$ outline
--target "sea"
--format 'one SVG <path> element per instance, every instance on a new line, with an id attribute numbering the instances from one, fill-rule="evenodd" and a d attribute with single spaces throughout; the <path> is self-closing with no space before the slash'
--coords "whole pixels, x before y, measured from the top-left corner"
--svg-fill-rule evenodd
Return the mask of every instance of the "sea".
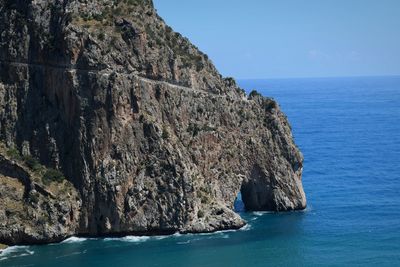
<path id="1" fill-rule="evenodd" d="M 209 234 L 198 234 L 145 237 L 128 236 L 123 238 L 112 238 L 96 239 L 73 237 L 61 243 L 42 246 L 19 246 L 6 249 L 0 256 L 0 266 L 54 266 L 58 267 L 79 266 L 115 267 L 120 266 L 328 266 L 400 266 L 400 76 L 385 77 L 323 78 L 244 80 L 238 82 L 248 92 L 255 88 L 262 94 L 276 99 L 287 116 L 292 126 L 295 141 L 304 155 L 303 183 L 309 205 L 305 211 L 281 213 L 259 212 L 240 212 L 241 216 L 248 222 L 248 226 L 236 231 L 226 231 Z"/>

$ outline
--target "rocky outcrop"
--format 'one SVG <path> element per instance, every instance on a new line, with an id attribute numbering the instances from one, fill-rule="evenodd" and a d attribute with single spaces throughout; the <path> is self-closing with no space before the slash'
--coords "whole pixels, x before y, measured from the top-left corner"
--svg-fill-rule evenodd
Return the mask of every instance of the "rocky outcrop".
<path id="1" fill-rule="evenodd" d="M 22 157 L 17 157 L 18 159 L 5 155 L 12 150 L 6 151 L 3 144 L 0 143 L 0 233 L 2 243 L 11 244 L 17 244 L 44 243 L 60 241 L 67 236 L 73 235 L 76 231 L 78 225 L 81 202 L 77 191 L 70 182 L 65 180 L 57 182 L 49 180 L 41 179 L 42 175 L 48 170 L 35 161 L 29 161 L 27 156 L 24 161 L 35 163 L 35 165 L 26 166 Z"/>
<path id="2" fill-rule="evenodd" d="M 61 1 L 39 0 L 0 0 L 0 138 L 8 148 L 17 148 L 20 154 L 36 158 L 44 165 L 61 171 L 73 185 L 69 194 L 52 193 L 56 199 L 41 194 L 38 206 L 52 206 L 48 222 L 56 229 L 36 225 L 45 214 L 24 198 L 23 194 L 8 195 L 9 189 L 1 191 L 0 200 L 19 203 L 24 206 L 19 217 L 11 216 L 7 209 L 1 210 L 0 243 L 10 244 L 52 242 L 73 235 L 166 234 L 176 232 L 204 232 L 242 227 L 245 223 L 233 210 L 233 202 L 240 191 L 247 210 L 286 211 L 306 208 L 306 201 L 301 182 L 303 157 L 293 142 L 289 123 L 275 101 L 257 94 L 245 95 L 232 78 L 222 78 L 209 59 L 185 38 L 171 30 L 157 14 L 150 0 L 129 0 L 123 1 L 101 0 L 65 0 Z M 9 182 L 13 179 L 10 173 L 2 171 L 0 179 Z M 60 210 L 55 206 L 59 201 L 64 203 Z M 52 191 L 42 185 L 43 190 Z M 21 183 L 21 179 L 12 180 Z"/>

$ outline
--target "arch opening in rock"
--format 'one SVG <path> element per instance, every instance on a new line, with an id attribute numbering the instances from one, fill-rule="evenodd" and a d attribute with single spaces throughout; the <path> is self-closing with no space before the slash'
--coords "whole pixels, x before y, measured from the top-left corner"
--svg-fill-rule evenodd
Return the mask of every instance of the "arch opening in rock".
<path id="1" fill-rule="evenodd" d="M 237 196 L 234 202 L 234 211 L 237 212 L 244 212 L 246 211 L 244 203 L 242 199 L 241 193 L 240 191 L 237 195 Z"/>
<path id="2" fill-rule="evenodd" d="M 243 180 L 240 190 L 240 194 L 244 207 L 245 211 L 267 211 L 276 210 L 276 206 L 274 201 L 273 182 L 267 174 L 258 165 L 254 165 L 249 175 L 248 179 Z"/>

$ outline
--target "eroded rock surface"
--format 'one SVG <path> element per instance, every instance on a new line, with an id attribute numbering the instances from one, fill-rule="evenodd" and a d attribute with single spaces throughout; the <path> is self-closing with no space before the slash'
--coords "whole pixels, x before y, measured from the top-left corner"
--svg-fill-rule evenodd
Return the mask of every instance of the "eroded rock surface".
<path id="1" fill-rule="evenodd" d="M 14 244 L 51 242 L 73 235 L 166 234 L 176 232 L 202 232 L 239 228 L 246 223 L 233 211 L 233 203 L 240 190 L 247 210 L 286 211 L 306 208 L 306 201 L 301 181 L 303 158 L 293 141 L 288 121 L 275 101 L 257 94 L 245 95 L 232 78 L 222 78 L 209 59 L 185 38 L 171 29 L 157 14 L 150 0 L 113 1 L 109 0 L 53 0 L 0 0 L 0 138 L 8 148 L 17 148 L 20 153 L 34 157 L 47 167 L 61 170 L 74 187 L 69 194 L 54 195 L 58 200 L 40 196 L 39 203 L 56 208 L 57 201 L 64 203 L 54 217 L 64 214 L 63 207 L 70 207 L 68 219 L 60 230 L 47 230 L 27 218 L 9 216 L 8 208 L 0 210 L 0 243 Z M 27 213 L 40 219 L 43 215 L 40 209 L 31 208 L 21 192 L 13 194 L 7 189 L 14 183 L 21 183 L 13 187 L 24 188 L 22 182 L 0 168 L 0 201 L 22 203 Z M 51 225 L 60 226 L 50 218 Z"/>
<path id="2" fill-rule="evenodd" d="M 0 231 L 1 243 L 16 244 L 44 243 L 61 241 L 67 236 L 73 235 L 78 228 L 79 214 L 81 203 L 78 192 L 71 183 L 66 180 L 58 183 L 49 181 L 45 185 L 39 174 L 40 170 L 34 172 L 24 164 L 5 155 L 3 144 L 0 144 Z"/>

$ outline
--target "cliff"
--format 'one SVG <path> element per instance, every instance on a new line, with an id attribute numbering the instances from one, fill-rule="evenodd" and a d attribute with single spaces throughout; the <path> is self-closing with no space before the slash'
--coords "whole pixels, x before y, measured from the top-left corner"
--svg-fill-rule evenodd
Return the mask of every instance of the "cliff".
<path id="1" fill-rule="evenodd" d="M 303 158 L 293 141 L 289 123 L 275 101 L 256 94 L 246 95 L 231 78 L 222 78 L 209 59 L 185 38 L 171 29 L 157 14 L 150 0 L 0 0 L 0 138 L 1 142 L 0 159 L 0 243 L 11 244 L 56 242 L 72 235 L 101 236 L 109 235 L 205 232 L 242 227 L 245 223 L 232 209 L 237 193 L 241 192 L 246 209 L 280 211 L 305 209 L 306 201 L 301 181 Z"/>

